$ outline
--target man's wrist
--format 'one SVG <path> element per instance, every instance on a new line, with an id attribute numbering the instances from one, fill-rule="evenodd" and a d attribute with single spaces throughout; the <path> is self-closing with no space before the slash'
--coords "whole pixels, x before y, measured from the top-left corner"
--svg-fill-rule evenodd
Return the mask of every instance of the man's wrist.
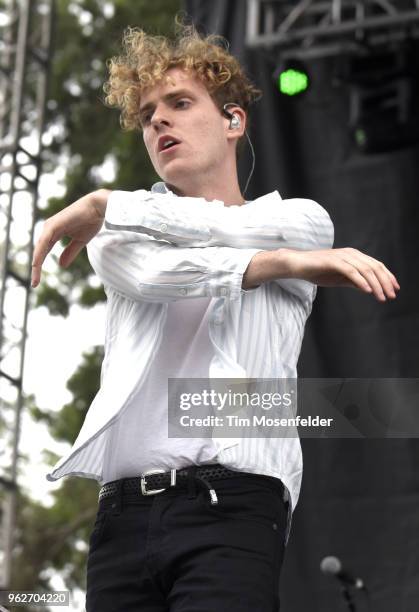
<path id="1" fill-rule="evenodd" d="M 261 251 L 255 254 L 251 260 L 243 276 L 242 285 L 242 289 L 250 289 L 255 288 L 261 284 L 281 278 L 291 278 L 291 269 L 289 259 L 289 255 L 290 249 L 284 248 L 271 251 Z"/>

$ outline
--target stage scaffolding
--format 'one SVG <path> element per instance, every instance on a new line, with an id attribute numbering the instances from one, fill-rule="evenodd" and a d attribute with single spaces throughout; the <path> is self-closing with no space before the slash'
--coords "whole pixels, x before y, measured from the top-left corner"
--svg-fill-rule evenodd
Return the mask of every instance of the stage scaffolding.
<path id="1" fill-rule="evenodd" d="M 15 527 L 20 426 L 23 402 L 22 382 L 29 301 L 34 228 L 37 215 L 38 184 L 41 171 L 42 138 L 44 127 L 54 7 L 54 0 L 7 0 L 0 5 L 0 589 L 10 589 Z"/>
<path id="2" fill-rule="evenodd" d="M 391 43 L 399 43 L 407 39 L 419 38 L 419 0 L 269 0 L 247 0 L 246 34 L 245 41 L 247 47 L 264 51 L 277 51 L 282 59 L 289 57 L 301 59 L 339 55 L 343 53 L 369 53 L 373 47 Z"/>

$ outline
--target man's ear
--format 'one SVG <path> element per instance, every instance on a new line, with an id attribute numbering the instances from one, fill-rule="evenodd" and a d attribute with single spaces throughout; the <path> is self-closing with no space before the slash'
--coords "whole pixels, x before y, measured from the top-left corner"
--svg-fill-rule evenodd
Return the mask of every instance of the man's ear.
<path id="1" fill-rule="evenodd" d="M 234 114 L 240 121 L 240 126 L 236 128 L 230 128 L 231 116 L 230 118 L 226 117 L 227 134 L 227 138 L 237 139 L 241 137 L 244 133 L 246 125 L 246 118 L 247 120 L 246 112 L 238 106 L 229 106 L 227 110 L 232 114 Z"/>

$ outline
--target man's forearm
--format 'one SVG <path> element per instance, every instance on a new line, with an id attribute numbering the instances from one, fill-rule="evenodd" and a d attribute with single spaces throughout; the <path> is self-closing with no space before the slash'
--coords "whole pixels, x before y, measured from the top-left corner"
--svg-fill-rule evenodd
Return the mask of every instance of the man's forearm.
<path id="1" fill-rule="evenodd" d="M 106 188 L 101 188 L 91 193 L 91 200 L 92 204 L 98 215 L 98 216 L 105 217 L 107 206 L 107 202 L 109 197 L 113 190 L 104 189 Z"/>
<path id="2" fill-rule="evenodd" d="M 283 248 L 272 251 L 263 251 L 256 253 L 250 262 L 243 276 L 242 283 L 242 289 L 248 289 L 254 288 L 265 282 L 276 280 L 282 278 L 290 278 L 290 270 L 288 254 L 289 249 Z"/>

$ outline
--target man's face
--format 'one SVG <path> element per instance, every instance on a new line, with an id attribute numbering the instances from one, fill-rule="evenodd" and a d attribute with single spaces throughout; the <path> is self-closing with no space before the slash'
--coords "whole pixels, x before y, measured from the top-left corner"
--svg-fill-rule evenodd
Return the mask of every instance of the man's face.
<path id="1" fill-rule="evenodd" d="M 172 82 L 166 83 L 162 82 L 144 92 L 141 99 L 140 114 L 144 142 L 155 170 L 163 180 L 181 188 L 193 182 L 213 180 L 217 175 L 217 171 L 225 162 L 229 143 L 226 137 L 228 122 L 219 111 L 202 82 L 194 75 L 179 68 L 171 68 L 165 73 L 171 77 Z M 170 147 L 166 150 L 161 148 L 163 142 L 160 137 L 172 136 L 179 144 Z"/>

